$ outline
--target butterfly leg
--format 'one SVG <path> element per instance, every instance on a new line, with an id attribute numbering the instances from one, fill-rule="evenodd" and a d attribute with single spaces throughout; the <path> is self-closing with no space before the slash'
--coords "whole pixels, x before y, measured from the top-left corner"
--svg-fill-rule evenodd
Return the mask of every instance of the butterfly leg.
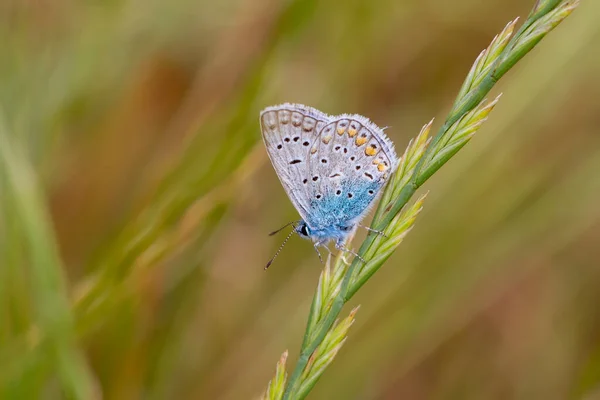
<path id="1" fill-rule="evenodd" d="M 318 248 L 318 246 L 321 244 L 317 243 L 313 243 L 314 248 L 317 254 L 319 259 L 322 264 L 324 263 L 320 252 Z"/>
<path id="2" fill-rule="evenodd" d="M 366 264 L 366 262 L 360 255 L 353 251 L 349 249 L 344 246 L 343 241 L 339 240 L 337 241 L 336 242 L 336 249 L 352 254 L 352 255 L 360 260 L 365 264 Z"/>
<path id="3" fill-rule="evenodd" d="M 361 227 L 367 230 L 367 231 L 375 233 L 382 236 L 386 238 L 388 238 L 388 236 L 382 231 L 376 230 L 369 227 L 358 224 Z"/>

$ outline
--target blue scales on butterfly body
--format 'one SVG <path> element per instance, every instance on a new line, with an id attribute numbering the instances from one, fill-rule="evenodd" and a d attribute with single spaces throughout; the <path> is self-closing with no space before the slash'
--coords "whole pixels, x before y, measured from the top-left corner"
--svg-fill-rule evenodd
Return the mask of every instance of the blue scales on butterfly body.
<path id="1" fill-rule="evenodd" d="M 369 182 L 348 180 L 340 183 L 339 186 L 323 195 L 323 199 L 315 199 L 311 200 L 311 213 L 305 217 L 304 222 L 308 225 L 309 237 L 316 239 L 321 243 L 330 240 L 343 241 L 360 221 L 372 202 L 375 195 L 379 190 L 381 186 L 381 182 Z"/>
<path id="2" fill-rule="evenodd" d="M 260 117 L 262 135 L 270 159 L 285 190 L 303 220 L 294 224 L 295 232 L 301 236 L 312 240 L 315 246 L 326 245 L 330 240 L 334 240 L 337 248 L 344 249 L 343 244 L 369 210 L 398 163 L 393 144 L 380 128 L 363 116 L 346 114 L 335 116 L 329 116 L 313 108 L 302 105 L 288 103 L 266 108 L 261 112 Z"/>

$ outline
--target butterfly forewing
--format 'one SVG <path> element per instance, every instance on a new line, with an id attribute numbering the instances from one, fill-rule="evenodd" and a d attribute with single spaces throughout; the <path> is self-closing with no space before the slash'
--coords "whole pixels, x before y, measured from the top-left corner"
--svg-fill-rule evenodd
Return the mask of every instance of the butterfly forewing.
<path id="1" fill-rule="evenodd" d="M 265 109 L 261 114 L 261 128 L 263 137 L 269 156 L 277 174 L 286 192 L 303 219 L 307 218 L 311 206 L 308 192 L 309 188 L 308 183 L 308 155 L 317 138 L 317 133 L 328 121 L 327 116 L 319 111 L 309 107 L 293 104 L 283 104 Z"/>

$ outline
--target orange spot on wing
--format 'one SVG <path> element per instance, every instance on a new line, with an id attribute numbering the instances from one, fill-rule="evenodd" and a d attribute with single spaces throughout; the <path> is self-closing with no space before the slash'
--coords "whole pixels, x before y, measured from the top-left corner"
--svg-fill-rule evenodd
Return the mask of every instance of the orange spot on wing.
<path id="1" fill-rule="evenodd" d="M 372 146 L 368 146 L 365 150 L 365 154 L 368 156 L 373 156 L 377 154 L 377 152 L 376 148 L 371 145 Z"/>
<path id="2" fill-rule="evenodd" d="M 361 146 L 367 142 L 367 138 L 363 137 L 357 137 L 355 140 L 355 142 L 357 146 Z"/>

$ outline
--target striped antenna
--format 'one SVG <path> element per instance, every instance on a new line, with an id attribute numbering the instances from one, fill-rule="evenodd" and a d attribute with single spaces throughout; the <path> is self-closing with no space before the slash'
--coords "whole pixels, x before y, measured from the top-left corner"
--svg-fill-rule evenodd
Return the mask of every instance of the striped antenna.
<path id="1" fill-rule="evenodd" d="M 270 235 L 278 232 L 282 229 L 290 225 L 293 225 L 294 229 L 289 233 L 275 254 L 271 259 L 266 265 L 264 268 L 264 270 L 268 269 L 269 267 L 275 259 L 279 254 L 287 242 L 290 238 L 295 232 L 295 226 L 293 222 L 289 224 L 288 224 L 277 231 L 276 231 Z"/>

